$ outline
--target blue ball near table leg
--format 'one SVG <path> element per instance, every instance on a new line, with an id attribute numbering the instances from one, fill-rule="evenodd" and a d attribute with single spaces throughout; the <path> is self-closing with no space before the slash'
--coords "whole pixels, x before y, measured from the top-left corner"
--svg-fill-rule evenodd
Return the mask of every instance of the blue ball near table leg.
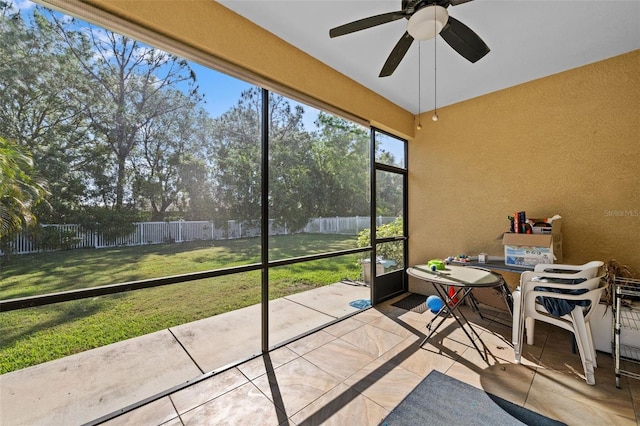
<path id="1" fill-rule="evenodd" d="M 431 310 L 432 313 L 436 313 L 440 311 L 441 310 L 443 306 L 443 302 L 441 298 L 436 295 L 432 295 L 427 298 L 426 303 L 427 307 Z"/>

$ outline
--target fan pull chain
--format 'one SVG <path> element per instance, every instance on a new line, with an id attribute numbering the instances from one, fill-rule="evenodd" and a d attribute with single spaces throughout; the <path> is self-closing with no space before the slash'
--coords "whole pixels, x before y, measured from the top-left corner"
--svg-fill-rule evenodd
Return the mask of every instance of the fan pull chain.
<path id="1" fill-rule="evenodd" d="M 437 42 L 437 32 L 435 14 L 435 8 L 434 11 L 434 28 L 435 32 L 434 41 L 434 114 L 431 119 L 434 121 L 438 121 L 437 108 L 437 56 L 436 52 Z"/>
<path id="2" fill-rule="evenodd" d="M 420 51 L 421 53 L 420 46 L 421 44 L 419 40 L 418 43 L 418 62 L 419 60 L 418 67 L 418 121 L 417 130 L 421 130 L 422 129 L 421 120 L 421 58 Z"/>

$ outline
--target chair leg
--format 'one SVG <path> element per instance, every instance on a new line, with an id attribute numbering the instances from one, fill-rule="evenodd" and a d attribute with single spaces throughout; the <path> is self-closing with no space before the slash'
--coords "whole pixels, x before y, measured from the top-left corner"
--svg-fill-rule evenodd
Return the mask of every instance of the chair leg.
<path id="1" fill-rule="evenodd" d="M 594 370 L 591 345 L 587 336 L 587 332 L 581 307 L 576 307 L 571 313 L 572 320 L 574 328 L 574 332 L 585 375 L 586 382 L 590 385 L 595 385 L 595 381 Z"/>
<path id="2" fill-rule="evenodd" d="M 597 369 L 597 355 L 594 343 L 591 329 L 590 324 L 588 321 L 585 325 L 586 326 L 588 343 L 590 344 L 591 351 L 592 355 L 593 367 Z"/>
<path id="3" fill-rule="evenodd" d="M 530 345 L 534 345 L 535 322 L 535 319 L 529 317 L 525 319 L 525 326 L 527 338 L 527 344 Z"/>
<path id="4" fill-rule="evenodd" d="M 575 335 L 579 353 L 583 367 L 586 382 L 590 385 L 595 385 L 594 368 L 591 360 L 590 351 L 587 344 L 585 348 L 583 337 L 578 335 L 581 333 L 576 329 Z"/>
<path id="5" fill-rule="evenodd" d="M 521 295 L 520 290 L 516 290 L 513 294 L 512 332 L 512 342 L 514 350 L 514 355 L 515 363 L 519 364 L 521 360 L 522 342 L 523 341 L 522 336 L 523 331 L 522 328 Z"/>

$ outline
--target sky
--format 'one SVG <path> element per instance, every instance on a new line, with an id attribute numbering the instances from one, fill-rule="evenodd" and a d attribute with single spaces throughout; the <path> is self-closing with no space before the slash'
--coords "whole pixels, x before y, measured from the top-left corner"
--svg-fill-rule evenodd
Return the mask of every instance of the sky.
<path id="1" fill-rule="evenodd" d="M 210 113 L 212 117 L 218 117 L 239 101 L 242 92 L 254 86 L 237 78 L 235 78 L 188 60 L 190 67 L 195 71 L 200 93 L 205 95 L 205 99 L 206 103 L 201 106 Z M 305 112 L 303 120 L 304 127 L 308 131 L 316 130 L 314 122 L 318 114 L 318 110 L 303 104 L 299 104 L 303 106 Z M 20 10 L 23 14 L 30 15 L 32 10 L 37 5 L 29 0 L 10 0 L 16 10 Z M 298 105 L 298 102 L 290 100 L 291 105 Z"/>

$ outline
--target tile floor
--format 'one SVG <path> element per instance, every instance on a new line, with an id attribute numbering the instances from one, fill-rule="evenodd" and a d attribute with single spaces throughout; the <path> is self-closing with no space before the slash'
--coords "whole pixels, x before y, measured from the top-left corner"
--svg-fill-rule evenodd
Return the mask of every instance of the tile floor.
<path id="1" fill-rule="evenodd" d="M 468 311 L 467 316 L 480 333 L 487 361 L 483 359 L 453 321 L 448 319 L 435 337 L 421 349 L 419 344 L 432 313 L 420 314 L 391 306 L 393 300 L 356 315 L 252 360 L 222 372 L 109 421 L 108 425 L 132 424 L 139 425 L 317 425 L 376 425 L 432 370 L 437 370 L 537 412 L 572 425 L 640 425 L 640 381 L 622 377 L 620 390 L 616 388 L 611 355 L 599 353 L 595 387 L 587 385 L 582 374 L 579 356 L 571 352 L 569 333 L 557 328 L 540 324 L 536 328 L 535 346 L 526 346 L 522 364 L 513 364 L 513 351 L 509 343 L 511 330 L 488 317 L 482 319 Z"/>

